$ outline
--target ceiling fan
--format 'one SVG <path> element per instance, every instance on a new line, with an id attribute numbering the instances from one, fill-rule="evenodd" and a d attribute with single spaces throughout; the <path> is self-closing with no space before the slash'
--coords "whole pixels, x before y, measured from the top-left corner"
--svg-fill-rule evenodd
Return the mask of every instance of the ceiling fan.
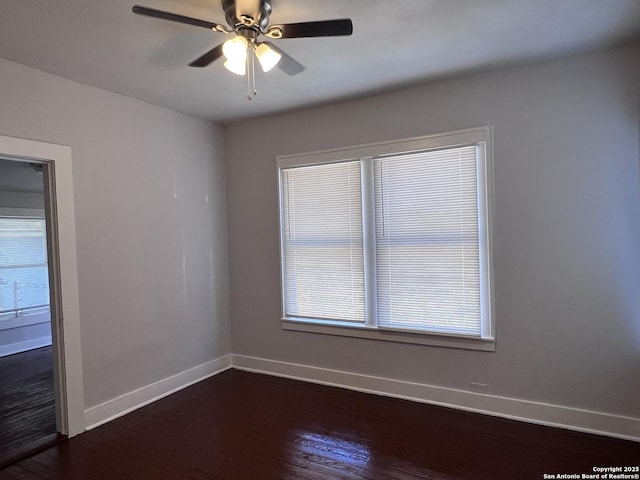
<path id="1" fill-rule="evenodd" d="M 228 26 L 208 21 L 137 5 L 132 8 L 133 12 L 137 14 L 200 27 L 224 34 L 235 34 L 231 39 L 215 47 L 191 62 L 188 66 L 203 68 L 224 56 L 226 60 L 224 66 L 230 71 L 239 75 L 247 74 L 249 89 L 249 101 L 256 94 L 255 83 L 255 59 L 257 58 L 262 70 L 266 72 L 277 66 L 288 75 L 295 75 L 301 73 L 305 67 L 268 40 L 261 40 L 262 36 L 272 39 L 315 37 L 346 36 L 353 34 L 353 24 L 349 18 L 331 20 L 269 25 L 269 18 L 272 11 L 272 0 L 222 0 L 222 6 Z"/>

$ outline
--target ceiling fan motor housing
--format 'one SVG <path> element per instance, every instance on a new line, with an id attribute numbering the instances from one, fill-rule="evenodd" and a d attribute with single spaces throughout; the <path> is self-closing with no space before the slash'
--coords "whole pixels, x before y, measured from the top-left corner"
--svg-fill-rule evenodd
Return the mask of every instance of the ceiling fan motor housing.
<path id="1" fill-rule="evenodd" d="M 227 23 L 235 30 L 239 26 L 251 27 L 254 26 L 262 30 L 266 28 L 269 22 L 269 17 L 272 10 L 271 0 L 260 0 L 251 2 L 246 0 L 222 0 L 222 5 Z M 250 9 L 250 6 L 258 7 L 254 10 Z"/>

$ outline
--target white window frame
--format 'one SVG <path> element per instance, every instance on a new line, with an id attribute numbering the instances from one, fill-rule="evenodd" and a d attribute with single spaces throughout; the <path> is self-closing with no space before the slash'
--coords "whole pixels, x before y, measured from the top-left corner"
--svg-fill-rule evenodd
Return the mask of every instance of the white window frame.
<path id="1" fill-rule="evenodd" d="M 495 351 L 495 327 L 492 256 L 493 169 L 492 130 L 490 126 L 473 128 L 431 135 L 293 155 L 277 156 L 279 186 L 281 291 L 282 311 L 285 312 L 284 297 L 284 255 L 281 170 L 286 168 L 361 160 L 365 168 L 372 158 L 416 152 L 483 144 L 483 155 L 479 155 L 477 166 L 478 224 L 480 247 L 480 273 L 483 323 L 481 337 L 413 330 L 398 330 L 378 327 L 372 315 L 372 306 L 366 302 L 367 320 L 364 325 L 355 325 L 350 322 L 345 322 L 296 318 L 286 318 L 282 312 L 282 329 L 288 330 L 407 343 L 488 351 Z M 363 218 L 364 242 L 371 242 L 367 219 Z M 369 290 L 375 283 L 375 272 L 369 271 L 366 275 Z M 368 204 L 363 197 L 372 193 L 364 190 L 362 194 L 364 207 Z M 374 251 L 365 249 L 365 257 L 375 255 Z M 365 265 L 370 264 L 365 258 Z"/>

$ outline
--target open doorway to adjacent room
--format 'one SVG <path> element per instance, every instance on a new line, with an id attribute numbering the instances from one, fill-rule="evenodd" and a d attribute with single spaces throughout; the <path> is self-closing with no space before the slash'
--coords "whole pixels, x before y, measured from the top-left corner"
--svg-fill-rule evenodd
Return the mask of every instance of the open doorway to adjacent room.
<path id="1" fill-rule="evenodd" d="M 85 430 L 84 397 L 76 245 L 71 147 L 63 145 L 0 135 L 0 161 L 9 169 L 0 173 L 0 193 L 13 190 L 14 194 L 1 194 L 0 200 L 13 196 L 32 200 L 38 203 L 4 207 L 2 216 L 7 245 L 2 247 L 4 270 L 29 270 L 25 278 L 19 280 L 4 272 L 2 281 L 8 289 L 3 293 L 2 304 L 3 316 L 0 320 L 7 331 L 32 327 L 5 335 L 5 355 L 0 357 L 9 368 L 3 370 L 8 377 L 0 376 L 0 385 L 9 385 L 25 372 L 26 382 L 37 380 L 29 386 L 12 386 L 7 397 L 0 400 L 0 467 Z M 17 170 L 28 174 L 31 179 L 22 184 L 23 194 L 15 194 L 21 190 L 11 181 Z M 32 420 L 27 420 L 30 414 L 26 403 L 46 405 L 42 412 L 34 414 Z M 1 428 L 17 433 L 13 439 L 2 438 Z M 18 406 L 10 406 L 10 398 L 25 402 Z M 30 354 L 30 358 L 22 363 L 17 355 Z M 28 239 L 22 247 L 12 244 L 23 240 Z M 42 190 L 43 198 L 34 199 Z M 38 398 L 38 392 L 47 392 Z"/>
<path id="2" fill-rule="evenodd" d="M 57 441 L 56 403 L 52 338 L 47 240 L 47 219 L 43 164 L 0 158 L 0 446 L 0 465 L 29 452 Z"/>

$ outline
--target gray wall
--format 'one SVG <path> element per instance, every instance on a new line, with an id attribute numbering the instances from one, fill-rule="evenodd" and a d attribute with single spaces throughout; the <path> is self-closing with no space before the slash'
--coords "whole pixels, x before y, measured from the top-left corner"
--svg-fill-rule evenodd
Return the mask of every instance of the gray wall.
<path id="1" fill-rule="evenodd" d="M 227 129 L 226 142 L 233 353 L 473 391 L 470 382 L 487 383 L 486 393 L 631 416 L 640 416 L 640 273 L 639 70 L 640 46 L 632 45 L 619 49 L 444 81 L 363 99 L 235 124 Z M 494 125 L 495 161 L 494 263 L 497 329 L 497 352 L 481 352 L 374 341 L 281 330 L 280 305 L 276 156 L 488 125 Z"/>
<path id="2" fill-rule="evenodd" d="M 79 294 L 86 406 L 90 407 L 226 354 L 230 351 L 227 250 L 225 171 L 223 152 L 223 129 L 210 123 L 104 91 L 72 82 L 0 59 L 0 134 L 67 145 L 72 148 L 76 221 Z"/>

